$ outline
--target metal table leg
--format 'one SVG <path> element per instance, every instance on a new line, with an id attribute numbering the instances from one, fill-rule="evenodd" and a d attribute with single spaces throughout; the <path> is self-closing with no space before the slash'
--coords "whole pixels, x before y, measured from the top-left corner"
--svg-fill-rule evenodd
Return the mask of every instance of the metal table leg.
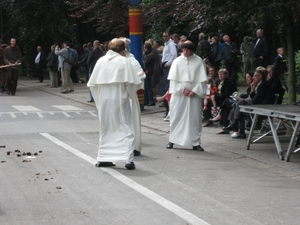
<path id="1" fill-rule="evenodd" d="M 258 115 L 256 114 L 254 114 L 254 117 L 252 121 L 252 125 L 251 126 L 249 135 L 247 141 L 247 150 L 251 149 L 250 148 L 250 146 L 253 135 L 256 125 L 258 117 Z"/>
<path id="2" fill-rule="evenodd" d="M 279 140 L 277 133 L 277 131 L 273 121 L 273 118 L 268 116 L 268 120 L 272 131 L 273 137 L 276 147 L 277 151 L 279 155 L 279 158 L 282 160 L 284 160 L 284 158 L 281 146 Z"/>
<path id="3" fill-rule="evenodd" d="M 286 162 L 288 162 L 290 158 L 291 149 L 293 148 L 295 140 L 297 136 L 299 128 L 300 123 L 298 122 L 300 121 L 297 121 L 294 127 L 293 133 L 289 144 L 285 158 Z"/>

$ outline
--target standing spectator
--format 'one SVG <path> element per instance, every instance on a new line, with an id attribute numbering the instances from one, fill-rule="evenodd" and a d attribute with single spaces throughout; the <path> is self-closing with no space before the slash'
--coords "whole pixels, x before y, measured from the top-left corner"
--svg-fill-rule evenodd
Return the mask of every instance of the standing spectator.
<path id="1" fill-rule="evenodd" d="M 211 53 L 209 58 L 209 62 L 212 67 L 213 67 L 218 71 L 220 67 L 220 64 L 222 60 L 222 48 L 219 48 L 219 40 L 218 36 L 213 36 L 211 39 Z"/>
<path id="2" fill-rule="evenodd" d="M 206 40 L 205 35 L 204 33 L 200 33 L 198 37 L 199 40 L 196 52 L 196 54 L 202 58 L 203 60 L 207 59 L 207 61 L 210 57 L 211 52 L 211 48 L 210 43 Z"/>
<path id="3" fill-rule="evenodd" d="M 169 87 L 169 82 L 167 79 L 169 72 L 171 66 L 173 62 L 176 58 L 177 56 L 177 52 L 176 47 L 173 41 L 170 36 L 170 32 L 169 31 L 165 31 L 164 33 L 163 31 L 164 47 L 163 49 L 162 60 L 163 76 L 160 77 L 160 82 L 159 86 L 160 86 L 159 90 L 159 94 L 162 96 L 165 94 Z M 160 106 L 164 107 L 164 104 Z"/>
<path id="4" fill-rule="evenodd" d="M 41 46 L 37 46 L 37 52 L 38 52 L 36 57 L 35 60 L 36 74 L 39 79 L 39 82 L 43 82 L 44 77 L 43 70 L 45 59 L 45 55 L 43 51 L 42 52 L 42 48 Z"/>
<path id="5" fill-rule="evenodd" d="M 5 82 L 6 79 L 5 78 L 5 72 L 4 68 L 0 68 L 0 84 L 1 94 L 5 93 L 4 92 Z M 4 44 L 2 39 L 0 39 L 0 66 L 4 66 L 5 65 L 3 57 L 4 55 L 4 51 L 7 46 L 7 45 Z"/>
<path id="6" fill-rule="evenodd" d="M 79 79 L 77 75 L 78 62 L 77 62 L 73 65 L 71 65 L 70 76 L 73 83 L 79 83 Z M 72 43 L 70 43 L 69 47 L 75 51 L 76 51 L 77 57 L 78 55 L 77 50 L 75 48 L 74 44 Z"/>
<path id="7" fill-rule="evenodd" d="M 239 54 L 239 50 L 237 45 L 233 42 L 231 42 L 229 35 L 224 35 L 223 37 L 224 43 L 222 44 L 223 48 L 223 57 L 224 63 L 228 72 L 230 78 L 236 83 L 238 79 L 237 74 L 237 54 Z"/>
<path id="8" fill-rule="evenodd" d="M 15 95 L 15 93 L 17 88 L 18 76 L 18 69 L 16 64 L 21 63 L 22 54 L 20 49 L 16 44 L 16 40 L 15 38 L 11 38 L 10 42 L 10 46 L 5 49 L 3 58 L 6 65 L 7 65 L 11 66 L 5 69 L 6 76 L 7 94 L 10 95 Z"/>
<path id="9" fill-rule="evenodd" d="M 155 54 L 152 50 L 152 45 L 148 42 L 147 41 L 144 45 L 144 55 L 143 53 L 145 69 L 144 70 L 146 75 L 145 84 L 145 98 L 148 104 L 146 105 L 149 106 L 154 106 L 155 104 L 155 102 L 153 90 L 153 86 L 155 86 L 155 83 L 152 82 L 152 76 L 156 76 L 154 74 L 155 65 L 157 56 Z"/>
<path id="10" fill-rule="evenodd" d="M 84 44 L 83 47 L 84 52 L 82 56 L 81 57 L 81 61 L 77 62 L 80 64 L 82 64 L 82 66 L 84 69 L 86 73 L 86 82 L 88 82 L 89 76 L 89 69 L 87 63 L 88 58 L 90 53 L 90 49 L 88 45 L 89 44 Z"/>
<path id="11" fill-rule="evenodd" d="M 93 43 L 93 46 L 94 48 L 90 53 L 87 60 L 87 64 L 89 71 L 89 77 L 90 77 L 93 71 L 94 67 L 96 64 L 99 58 L 101 58 L 103 55 L 103 53 L 100 48 L 100 42 L 97 40 L 96 39 Z M 92 95 L 90 90 L 90 100 L 87 102 L 94 102 L 93 96 Z"/>
<path id="12" fill-rule="evenodd" d="M 97 61 L 92 74 L 87 85 L 90 87 L 98 110 L 100 125 L 100 132 L 98 156 L 96 165 L 97 167 L 114 166 L 113 162 L 121 161 L 125 161 L 125 167 L 130 170 L 135 169 L 135 165 L 133 161 L 134 155 L 135 137 L 141 135 L 141 133 L 136 133 L 134 127 L 135 122 L 140 119 L 140 115 L 139 104 L 136 92 L 140 87 L 142 82 L 135 69 L 129 61 L 129 60 L 120 55 L 125 51 L 125 45 L 123 41 L 119 39 L 113 39 L 109 44 L 109 51 Z M 133 109 L 137 110 L 134 113 Z"/>
<path id="13" fill-rule="evenodd" d="M 253 42 L 250 42 L 250 38 L 247 36 L 245 36 L 243 40 L 243 42 L 240 47 L 240 51 L 242 55 L 243 69 L 243 75 L 245 79 L 248 72 L 253 70 L 253 66 L 252 66 L 254 58 L 253 54 L 254 46 Z"/>
<path id="14" fill-rule="evenodd" d="M 69 54 L 69 48 L 68 50 L 70 43 L 67 41 L 65 41 L 62 46 L 64 47 L 61 50 L 58 45 L 56 46 L 55 50 L 55 54 L 59 56 L 59 66 L 58 66 L 61 72 L 62 81 L 62 85 L 61 92 L 65 94 L 74 91 L 74 86 L 71 78 L 70 75 L 72 65 L 69 65 L 66 61 L 65 63 L 65 59 L 67 59 Z"/>
<path id="15" fill-rule="evenodd" d="M 51 52 L 49 54 L 48 58 L 46 59 L 47 63 L 47 70 L 49 71 L 50 79 L 50 88 L 56 88 L 58 85 L 58 74 L 57 76 L 58 69 L 57 71 L 58 65 L 58 57 L 55 53 L 55 45 L 52 45 L 51 48 Z"/>
<path id="16" fill-rule="evenodd" d="M 175 60 L 171 68 L 168 78 L 170 81 L 170 94 L 172 94 L 170 105 L 171 116 L 170 117 L 170 133 L 169 142 L 166 147 L 169 149 L 173 148 L 173 144 L 193 146 L 193 150 L 204 151 L 204 149 L 199 145 L 201 140 L 200 139 L 202 130 L 201 125 L 201 117 L 197 116 L 202 110 L 202 100 L 205 96 L 207 79 L 205 64 L 200 57 L 193 53 L 195 51 L 195 47 L 191 41 L 186 41 L 182 46 L 183 54 Z"/>
<path id="17" fill-rule="evenodd" d="M 255 41 L 254 50 L 253 55 L 254 53 L 254 68 L 256 68 L 260 66 L 266 67 L 267 65 L 267 60 L 268 50 L 268 45 L 267 41 L 263 35 L 263 31 L 262 29 L 258 29 L 256 32 L 256 37 L 257 37 Z"/>
<path id="18" fill-rule="evenodd" d="M 180 50 L 180 45 L 179 47 L 180 43 L 180 37 L 177 33 L 173 33 L 175 34 L 172 34 L 172 39 L 174 42 L 177 52 L 177 56 L 178 56 L 182 53 L 178 50 Z"/>
<path id="19" fill-rule="evenodd" d="M 281 47 L 277 49 L 277 51 L 278 55 L 275 57 L 273 66 L 277 69 L 279 79 L 281 80 L 282 84 L 287 92 L 288 92 L 288 88 L 286 84 L 284 75 L 287 70 L 286 62 L 284 60 L 284 48 Z"/>

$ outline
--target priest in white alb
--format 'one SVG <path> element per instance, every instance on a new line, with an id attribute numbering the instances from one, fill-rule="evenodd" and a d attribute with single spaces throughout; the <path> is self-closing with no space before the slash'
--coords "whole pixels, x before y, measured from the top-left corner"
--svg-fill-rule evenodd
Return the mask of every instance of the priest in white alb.
<path id="1" fill-rule="evenodd" d="M 170 109 L 170 131 L 169 142 L 166 147 L 172 150 L 174 143 L 183 146 L 192 146 L 193 150 L 204 151 L 204 149 L 200 146 L 202 129 L 202 121 L 201 117 L 202 113 L 202 101 L 205 96 L 207 79 L 206 66 L 202 59 L 193 53 L 196 49 L 194 45 L 191 41 L 186 41 L 181 46 L 183 53 L 173 61 L 168 78 L 170 81 L 169 93 L 171 94 Z"/>
<path id="2" fill-rule="evenodd" d="M 87 85 L 91 88 L 91 91 L 97 107 L 100 125 L 99 146 L 97 161 L 96 166 L 99 167 L 115 166 L 114 162 L 125 161 L 125 167 L 128 169 L 135 169 L 135 165 L 133 161 L 135 140 L 136 135 L 141 135 L 135 133 L 134 125 L 134 121 L 139 120 L 140 114 L 140 107 L 136 92 L 141 86 L 141 80 L 135 69 L 129 61 L 124 57 L 125 43 L 119 39 L 113 39 L 109 44 L 109 51 L 97 61 L 92 74 Z"/>

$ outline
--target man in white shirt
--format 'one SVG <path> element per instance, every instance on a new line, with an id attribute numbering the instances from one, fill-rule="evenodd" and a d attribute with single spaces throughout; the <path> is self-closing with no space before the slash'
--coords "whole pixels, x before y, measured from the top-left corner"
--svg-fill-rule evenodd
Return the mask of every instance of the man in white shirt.
<path id="1" fill-rule="evenodd" d="M 43 67 L 45 60 L 45 56 L 41 46 L 37 46 L 37 53 L 38 51 L 36 58 L 35 58 L 36 74 L 39 79 L 39 82 L 43 82 L 43 77 L 44 79 L 43 72 Z"/>
<path id="2" fill-rule="evenodd" d="M 160 95 L 163 96 L 165 94 L 169 87 L 169 82 L 167 79 L 169 72 L 171 66 L 173 62 L 177 56 L 177 50 L 175 44 L 171 38 L 170 32 L 169 31 L 165 31 L 164 33 L 163 31 L 164 47 L 162 57 L 163 76 L 160 77 L 159 92 Z"/>

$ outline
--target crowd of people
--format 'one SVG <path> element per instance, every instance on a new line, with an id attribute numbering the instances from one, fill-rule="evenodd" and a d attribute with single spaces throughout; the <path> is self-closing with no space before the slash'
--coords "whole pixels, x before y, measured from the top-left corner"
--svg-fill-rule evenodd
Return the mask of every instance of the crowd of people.
<path id="1" fill-rule="evenodd" d="M 191 146 L 194 151 L 205 151 L 200 145 L 201 139 L 202 127 L 208 127 L 218 121 L 223 128 L 216 134 L 228 134 L 233 131 L 232 138 L 246 138 L 245 129 L 245 119 L 248 115 L 239 111 L 239 105 L 248 104 L 281 104 L 287 88 L 284 81 L 284 75 L 286 68 L 283 58 L 284 48 L 278 48 L 278 54 L 272 65 L 267 66 L 268 46 L 262 30 L 258 29 L 256 33 L 257 39 L 252 43 L 249 37 L 245 37 L 239 49 L 237 44 L 231 41 L 229 35 L 224 35 L 222 44 L 217 35 L 211 34 L 207 40 L 205 33 L 199 33 L 199 41 L 196 46 L 185 35 L 172 34 L 168 31 L 163 32 L 163 44 L 150 39 L 144 43 L 143 54 L 143 65 L 140 64 L 130 52 L 130 39 L 124 37 L 111 40 L 105 49 L 98 40 L 83 46 L 84 53 L 79 61 L 77 53 L 69 42 L 64 42 L 61 49 L 58 45 L 51 46 L 51 52 L 46 58 L 40 46 L 37 47 L 37 54 L 35 61 L 39 82 L 43 82 L 43 77 L 40 73 L 42 64 L 45 60 L 50 76 L 50 87 L 54 88 L 58 86 L 59 73 L 61 77 L 61 92 L 65 94 L 74 91 L 72 69 L 78 61 L 85 68 L 87 85 L 90 90 L 90 102 L 95 102 L 98 109 L 100 128 L 100 134 L 97 167 L 114 166 L 116 161 L 125 161 L 125 167 L 130 170 L 135 168 L 132 157 L 141 155 L 141 128 L 140 109 L 136 91 L 144 88 L 144 106 L 149 107 L 156 105 L 156 101 L 162 101 L 161 107 L 166 107 L 165 121 L 170 121 L 170 134 L 169 141 L 166 147 L 170 149 L 175 145 Z M 15 94 L 17 78 L 16 72 L 22 56 L 13 38 L 10 46 L 4 46 L 1 42 L 0 55 L 0 65 L 8 65 L 9 76 L 5 76 L 0 66 L 1 91 L 8 87 L 8 93 Z M 249 86 L 246 93 L 238 93 L 238 55 L 242 55 L 244 78 Z"/>

